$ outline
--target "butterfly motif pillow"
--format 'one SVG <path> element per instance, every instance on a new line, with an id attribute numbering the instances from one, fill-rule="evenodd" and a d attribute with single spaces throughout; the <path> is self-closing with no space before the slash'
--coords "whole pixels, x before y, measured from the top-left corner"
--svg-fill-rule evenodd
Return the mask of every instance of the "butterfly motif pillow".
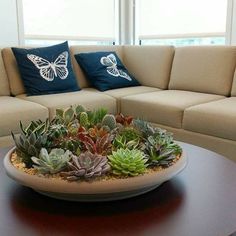
<path id="1" fill-rule="evenodd" d="M 64 41 L 64 43 L 48 47 L 36 48 L 31 49 L 15 48 L 11 48 L 15 56 L 23 82 L 27 95 L 38 95 L 59 93 L 70 92 L 79 90 L 72 67 L 69 52 L 68 43 Z"/>
<path id="2" fill-rule="evenodd" d="M 105 90 L 120 88 L 140 85 L 138 81 L 131 75 L 129 73 L 115 52 L 92 52 L 90 53 L 81 53 L 75 55 L 76 60 L 82 69 L 85 73 L 87 78 L 94 87 L 101 91 L 107 91 Z"/>

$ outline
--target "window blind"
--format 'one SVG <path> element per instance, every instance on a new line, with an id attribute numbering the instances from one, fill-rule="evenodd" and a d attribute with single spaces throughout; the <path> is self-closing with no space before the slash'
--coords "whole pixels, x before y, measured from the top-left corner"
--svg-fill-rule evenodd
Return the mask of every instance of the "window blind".
<path id="1" fill-rule="evenodd" d="M 114 41 L 115 37 L 115 0 L 42 0 L 34 1 L 30 0 L 22 0 L 25 38 L 48 39 L 82 40 L 110 40 Z"/>
<path id="2" fill-rule="evenodd" d="M 166 38 L 190 37 L 213 36 L 224 36 L 226 29 L 227 0 L 156 0 L 138 0 L 138 35 L 139 39 Z"/>

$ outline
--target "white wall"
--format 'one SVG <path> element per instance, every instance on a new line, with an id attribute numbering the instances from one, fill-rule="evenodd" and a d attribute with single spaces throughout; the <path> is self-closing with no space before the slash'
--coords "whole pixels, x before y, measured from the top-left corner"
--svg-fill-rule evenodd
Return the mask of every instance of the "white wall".
<path id="1" fill-rule="evenodd" d="M 19 41 L 18 36 L 18 32 L 17 13 L 17 6 L 16 1 L 18 0 L 0 0 L 0 46 L 14 46 L 18 45 Z"/>

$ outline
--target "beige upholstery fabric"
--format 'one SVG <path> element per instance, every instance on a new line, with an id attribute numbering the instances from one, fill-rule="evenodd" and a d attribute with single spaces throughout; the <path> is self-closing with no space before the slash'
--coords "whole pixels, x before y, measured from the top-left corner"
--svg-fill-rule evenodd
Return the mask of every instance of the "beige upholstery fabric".
<path id="1" fill-rule="evenodd" d="M 156 87 L 156 88 L 167 89 L 169 81 L 170 73 L 173 59 L 174 55 L 174 47 L 170 46 L 124 46 L 124 63 L 130 73 L 134 75 L 134 76 L 142 85 Z"/>
<path id="2" fill-rule="evenodd" d="M 19 71 L 16 60 L 12 51 L 11 48 L 4 48 L 2 51 L 2 55 L 4 62 L 7 74 L 9 80 L 10 88 L 11 93 L 16 96 L 17 95 L 24 93 L 25 91 L 22 80 L 21 79 Z"/>
<path id="3" fill-rule="evenodd" d="M 191 106 L 216 100 L 224 98 L 223 96 L 207 94 L 186 91 L 170 90 L 166 90 L 164 91 L 155 92 L 136 95 L 128 96 L 121 99 L 121 112 L 127 115 L 133 115 L 131 116 L 142 118 L 154 123 L 157 123 L 174 127 L 181 128 L 182 121 L 183 117 L 183 113 L 185 109 Z"/>
<path id="4" fill-rule="evenodd" d="M 10 91 L 9 84 L 7 76 L 4 65 L 1 53 L 1 48 L 0 51 L 0 95 L 10 95 Z"/>
<path id="5" fill-rule="evenodd" d="M 217 94 L 226 96 L 230 94 L 232 81 L 236 63 L 236 46 L 196 46 L 194 47 L 184 47 L 176 48 L 171 74 L 169 89 L 175 89 Z"/>
<path id="6" fill-rule="evenodd" d="M 82 70 L 75 59 L 74 56 L 76 54 L 87 52 L 107 51 L 115 51 L 121 60 L 123 61 L 123 50 L 122 46 L 101 46 L 96 45 L 92 46 L 90 45 L 88 46 L 71 46 L 70 48 L 72 63 L 75 74 L 80 87 L 81 88 L 85 88 L 90 87 L 90 85 L 84 74 Z"/>
<path id="7" fill-rule="evenodd" d="M 64 93 L 48 95 L 34 96 L 29 96 L 21 95 L 17 97 L 25 100 L 34 102 L 42 105 L 48 108 L 49 109 L 50 119 L 54 117 L 56 109 L 59 108 L 66 108 L 72 105 L 79 105 L 79 104 L 83 105 L 87 108 L 90 109 L 94 109 L 98 108 L 103 107 L 107 108 L 109 112 L 114 113 L 116 112 L 116 100 L 113 98 L 107 95 L 96 92 L 90 91 L 86 91 L 82 90 L 77 92 Z"/>
<path id="8" fill-rule="evenodd" d="M 231 96 L 236 96 L 236 71 L 235 71 L 232 85 Z"/>
<path id="9" fill-rule="evenodd" d="M 196 132 L 214 136 L 232 140 L 236 141 L 236 97 L 233 97 L 207 103 L 191 107 L 185 110 L 184 114 L 183 125 L 184 129 Z"/>
<path id="10" fill-rule="evenodd" d="M 3 147 L 13 147 L 14 146 L 14 142 L 12 137 L 13 136 L 10 135 L 6 136 L 0 137 L 0 148 Z"/>
<path id="11" fill-rule="evenodd" d="M 20 131 L 19 127 L 19 123 L 21 120 L 24 125 L 28 124 L 31 120 L 36 120 L 40 119 L 45 120 L 48 116 L 48 109 L 38 104 L 7 96 L 1 96 L 0 99 L 0 136 L 4 136 L 9 135 L 12 130 L 14 133 L 18 133 Z"/>
<path id="12" fill-rule="evenodd" d="M 161 90 L 156 88 L 144 86 L 134 86 L 136 87 L 131 87 L 123 88 L 108 90 L 109 91 L 100 92 L 100 93 L 109 95 L 110 96 L 116 98 L 117 104 L 117 112 L 118 114 L 121 110 L 120 109 L 120 99 L 123 97 L 136 94 L 140 94 L 150 92 L 159 91 Z M 86 88 L 83 90 L 90 91 L 95 91 L 99 92 L 99 91 L 93 88 Z"/>
<path id="13" fill-rule="evenodd" d="M 103 92 L 106 94 L 115 98 L 119 99 L 123 97 L 136 94 L 140 94 L 150 92 L 159 91 L 161 90 L 156 88 L 144 86 L 134 86 L 136 87 L 131 87 L 115 89 L 110 90 Z"/>

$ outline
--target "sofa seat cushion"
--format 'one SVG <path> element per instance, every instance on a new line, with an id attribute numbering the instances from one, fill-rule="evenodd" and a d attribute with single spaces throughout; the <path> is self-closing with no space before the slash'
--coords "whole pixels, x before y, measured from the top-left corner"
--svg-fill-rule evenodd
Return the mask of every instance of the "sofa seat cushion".
<path id="1" fill-rule="evenodd" d="M 39 119 L 44 120 L 49 117 L 49 113 L 47 108 L 35 103 L 16 98 L 8 96 L 1 96 L 0 99 L 0 136 L 5 136 L 10 135 L 11 131 L 14 133 L 19 133 L 20 130 L 19 125 L 20 120 L 24 124 L 22 125 L 27 125 L 30 121 Z"/>
<path id="2" fill-rule="evenodd" d="M 80 104 L 85 106 L 86 108 L 91 109 L 96 109 L 102 107 L 103 107 L 107 108 L 109 112 L 114 113 L 116 112 L 116 100 L 113 98 L 105 94 L 100 93 L 95 91 L 89 91 L 81 90 L 81 91 L 66 93 L 48 95 L 34 96 L 19 95 L 18 97 L 25 100 L 34 102 L 42 105 L 48 108 L 49 110 L 49 115 L 51 120 L 55 116 L 55 112 L 57 108 L 66 108 L 72 105 L 78 105 Z"/>
<path id="3" fill-rule="evenodd" d="M 141 94 L 128 96 L 121 99 L 121 112 L 127 115 L 131 115 L 135 117 L 145 119 L 151 122 L 165 125 L 178 128 L 181 128 L 182 124 L 183 114 L 185 109 L 194 105 L 200 104 L 224 98 L 223 96 L 207 94 L 186 91 L 170 90 L 163 91 Z"/>
<path id="4" fill-rule="evenodd" d="M 189 108 L 185 110 L 184 114 L 183 123 L 183 128 L 187 130 L 209 135 L 232 140 L 236 141 L 236 97 L 230 97 L 232 98 L 227 98 L 220 100 L 194 106 Z"/>
<path id="5" fill-rule="evenodd" d="M 119 100 L 123 97 L 131 95 L 140 94 L 150 92 L 161 91 L 160 89 L 152 87 L 144 86 L 133 86 L 135 87 L 122 88 L 109 90 L 104 92 L 106 94 L 115 98 Z"/>
<path id="6" fill-rule="evenodd" d="M 120 99 L 123 97 L 136 94 L 140 94 L 144 93 L 157 91 L 161 91 L 162 90 L 153 87 L 143 86 L 135 86 L 133 87 L 121 88 L 117 89 L 113 89 L 102 92 L 103 93 L 115 98 L 117 101 L 117 111 L 119 114 L 120 110 Z M 93 88 L 87 88 L 83 90 L 92 91 L 99 91 Z"/>

